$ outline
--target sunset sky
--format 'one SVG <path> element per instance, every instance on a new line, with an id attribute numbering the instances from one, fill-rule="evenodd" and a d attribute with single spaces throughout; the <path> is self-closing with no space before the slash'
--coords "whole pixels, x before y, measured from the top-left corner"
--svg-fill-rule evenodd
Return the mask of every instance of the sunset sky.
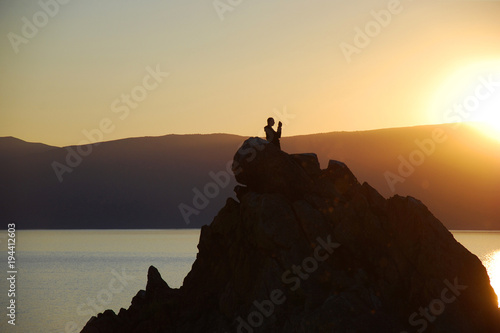
<path id="1" fill-rule="evenodd" d="M 323 132 L 360 130 L 461 121 L 485 121 L 500 126 L 500 1 L 448 1 L 406 0 L 402 1 L 262 0 L 243 1 L 127 0 L 69 0 L 13 1 L 0 0 L 0 67 L 0 136 L 14 136 L 24 140 L 60 146 L 82 143 L 86 138 L 85 131 L 92 133 L 101 125 L 102 140 L 106 141 L 129 137 L 192 133 L 225 133 L 254 136 L 260 133 L 268 116 L 284 121 L 284 136 Z M 472 109 L 461 113 L 452 109 L 458 102 Z"/>

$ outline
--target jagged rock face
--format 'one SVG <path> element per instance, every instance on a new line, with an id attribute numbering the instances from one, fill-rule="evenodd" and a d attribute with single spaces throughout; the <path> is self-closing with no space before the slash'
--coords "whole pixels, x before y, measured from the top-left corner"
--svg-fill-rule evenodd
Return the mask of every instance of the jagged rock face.
<path id="1" fill-rule="evenodd" d="M 337 333 L 358 332 L 500 332 L 497 298 L 490 285 L 486 271 L 477 257 L 467 251 L 421 202 L 413 198 L 396 196 L 386 200 L 366 183 L 361 185 L 345 164 L 331 160 L 326 170 L 321 170 L 314 154 L 289 155 L 264 142 L 251 137 L 235 155 L 233 167 L 238 181 L 247 187 L 237 187 L 237 200 L 229 198 L 212 223 L 202 228 L 197 258 L 181 289 L 171 289 L 164 283 L 156 269 L 150 268 L 147 288 L 135 297 L 130 308 L 115 315 L 111 310 L 90 320 L 82 332 L 331 332 Z"/>

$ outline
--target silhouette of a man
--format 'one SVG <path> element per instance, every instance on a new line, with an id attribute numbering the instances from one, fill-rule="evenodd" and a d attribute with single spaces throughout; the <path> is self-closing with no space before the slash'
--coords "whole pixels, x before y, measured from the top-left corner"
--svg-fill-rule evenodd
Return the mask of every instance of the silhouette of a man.
<path id="1" fill-rule="evenodd" d="M 273 118 L 271 117 L 267 119 L 267 124 L 264 128 L 266 135 L 266 140 L 271 143 L 275 145 L 281 150 L 280 143 L 279 139 L 281 138 L 282 126 L 281 120 L 278 124 L 278 128 L 276 132 L 272 126 L 274 126 L 275 122 Z"/>

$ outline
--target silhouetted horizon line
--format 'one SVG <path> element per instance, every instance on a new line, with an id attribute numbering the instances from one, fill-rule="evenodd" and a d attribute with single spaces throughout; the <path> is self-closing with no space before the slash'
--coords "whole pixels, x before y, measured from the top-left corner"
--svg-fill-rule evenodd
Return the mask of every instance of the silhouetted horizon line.
<path id="1" fill-rule="evenodd" d="M 451 126 L 457 124 L 473 125 L 474 124 L 482 124 L 479 122 L 468 121 L 470 122 L 443 123 L 414 125 L 368 129 L 356 130 L 338 130 L 326 132 L 317 132 L 313 133 L 284 136 L 283 139 L 301 137 L 316 135 L 338 133 L 348 133 L 371 132 L 385 130 L 393 130 L 411 128 L 418 128 L 438 126 Z M 257 135 L 248 135 L 220 132 L 214 132 L 210 133 L 172 133 L 160 135 L 148 135 L 125 137 L 116 139 L 92 142 L 89 144 L 95 144 L 115 142 L 125 140 L 147 138 L 158 138 L 170 136 L 206 136 L 219 135 L 234 136 L 244 138 L 252 137 Z M 8 135 L 6 136 L 1 136 L 0 139 L 15 139 L 30 144 L 40 144 L 55 148 L 60 148 L 80 146 L 83 144 L 55 145 L 50 144 L 39 141 L 28 141 L 19 137 Z"/>

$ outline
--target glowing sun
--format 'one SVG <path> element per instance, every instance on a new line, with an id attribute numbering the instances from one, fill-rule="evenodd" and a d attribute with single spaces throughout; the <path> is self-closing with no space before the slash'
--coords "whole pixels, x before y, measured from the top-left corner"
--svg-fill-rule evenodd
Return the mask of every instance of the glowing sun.
<path id="1" fill-rule="evenodd" d="M 492 116 L 490 119 L 477 122 L 472 124 L 472 126 L 479 130 L 482 133 L 498 141 L 500 141 L 500 116 L 496 115 L 497 116 Z M 497 112 L 500 113 L 500 110 Z"/>
<path id="2" fill-rule="evenodd" d="M 497 60 L 479 62 L 472 65 L 464 66 L 457 69 L 444 80 L 440 84 L 431 103 L 429 110 L 431 117 L 435 123 L 469 123 L 485 134 L 500 141 L 500 62 Z"/>

